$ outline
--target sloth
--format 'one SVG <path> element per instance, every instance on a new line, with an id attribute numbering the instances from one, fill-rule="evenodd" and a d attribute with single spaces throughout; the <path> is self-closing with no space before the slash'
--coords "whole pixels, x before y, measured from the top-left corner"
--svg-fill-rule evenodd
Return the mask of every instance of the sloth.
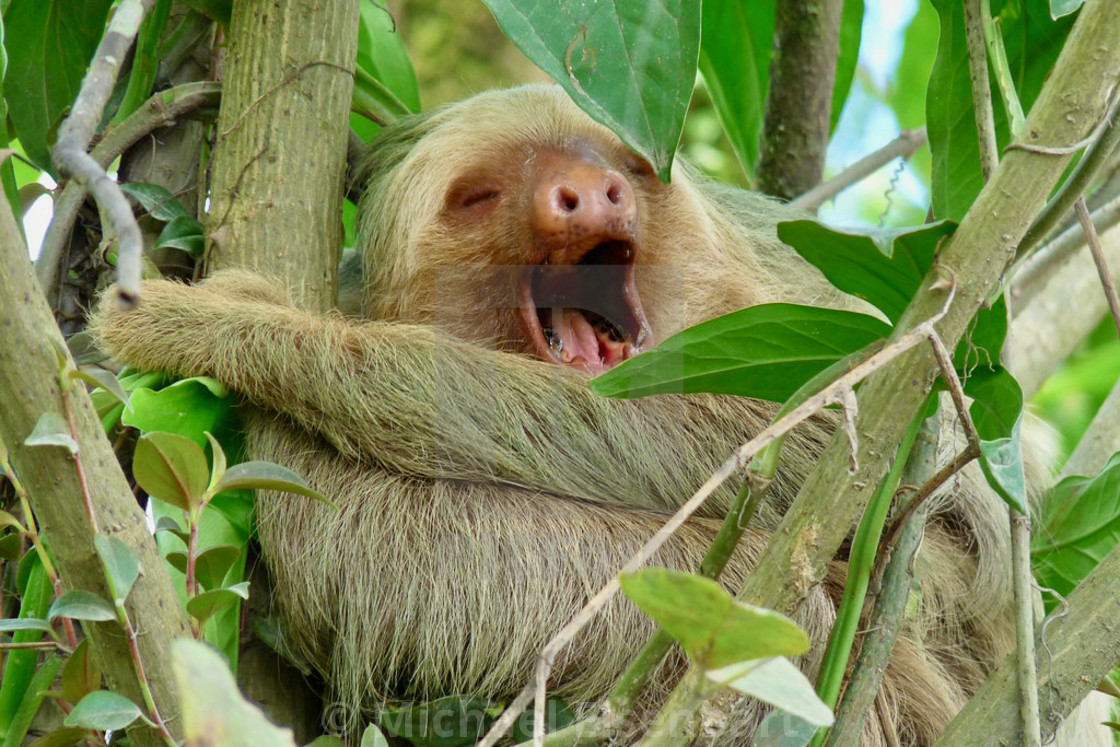
<path id="1" fill-rule="evenodd" d="M 775 224 L 789 213 L 765 197 L 705 182 L 679 162 L 668 185 L 615 135 L 586 116 L 555 86 L 530 86 L 485 94 L 392 124 L 374 142 L 360 173 L 362 276 L 358 317 L 300 311 L 274 283 L 235 269 L 193 286 L 163 281 L 147 282 L 139 309 L 121 313 L 105 303 L 90 322 L 102 347 L 120 362 L 182 376 L 211 375 L 241 396 L 249 455 L 289 466 L 338 505 L 338 511 L 294 495 L 262 495 L 257 508 L 261 550 L 275 583 L 275 607 L 290 647 L 317 667 L 337 700 L 369 712 L 386 699 L 429 700 L 454 693 L 506 701 L 528 681 L 541 646 L 627 561 L 735 447 L 757 433 L 776 412 L 773 403 L 715 395 L 666 395 L 631 401 L 598 398 L 587 380 L 693 324 L 746 306 L 770 302 L 848 305 L 809 265 L 776 239 Z M 1013 645 L 1006 508 L 975 474 L 965 472 L 937 496 L 915 564 L 916 592 L 863 737 L 865 745 L 930 743 Z M 622 597 L 598 615 L 558 659 L 548 687 L 571 704 L 595 707 L 653 629 L 653 623 Z M 778 476 L 721 580 L 732 590 L 740 585 L 833 431 L 832 419 L 822 416 L 791 434 Z M 734 495 L 725 487 L 679 530 L 651 562 L 695 571 Z M 835 614 L 846 567 L 841 555 L 794 615 L 814 643 L 799 665 L 814 673 Z M 758 705 L 743 700 L 727 706 L 703 739 L 740 745 L 762 717 Z M 684 666 L 680 656 L 663 667 L 638 711 L 653 711 Z"/>

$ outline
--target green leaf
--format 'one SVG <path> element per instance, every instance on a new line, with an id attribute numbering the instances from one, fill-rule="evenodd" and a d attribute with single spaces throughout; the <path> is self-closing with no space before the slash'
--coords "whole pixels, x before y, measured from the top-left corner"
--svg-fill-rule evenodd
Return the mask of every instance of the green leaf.
<path id="1" fill-rule="evenodd" d="M 844 0 L 843 4 L 839 42 L 839 53 L 836 65 L 836 72 L 830 111 L 830 136 L 835 130 L 845 103 L 849 94 L 858 64 L 864 14 L 864 0 Z"/>
<path id="2" fill-rule="evenodd" d="M 989 308 L 981 310 L 970 324 L 966 333 L 958 344 L 953 357 L 954 367 L 966 385 L 966 391 L 971 385 L 972 379 L 997 374 L 1002 368 L 1000 362 L 1002 350 L 1008 327 L 1008 314 L 1004 298 L 1001 294 Z"/>
<path id="3" fill-rule="evenodd" d="M 46 620 L 38 618 L 9 618 L 5 619 L 0 619 L 0 633 L 19 631 L 37 631 L 50 632 L 52 629 L 50 622 Z"/>
<path id="4" fill-rule="evenodd" d="M 240 582 L 229 587 L 213 589 L 199 594 L 189 600 L 186 605 L 187 612 L 202 623 L 206 622 L 210 617 L 232 604 L 248 599 L 249 582 Z"/>
<path id="5" fill-rule="evenodd" d="M 969 380 L 965 393 L 974 398 L 969 412 L 980 438 L 980 464 L 989 483 L 1011 507 L 1025 515 L 1029 515 L 1020 439 L 1020 426 L 1023 404 L 1022 391 L 1014 377 L 1002 367 L 996 374 Z"/>
<path id="6" fill-rule="evenodd" d="M 668 183 L 673 155 L 678 142 L 695 78 L 700 38 L 700 3 L 673 0 L 653 4 L 642 0 L 607 0 L 595 3 L 578 0 L 558 0 L 546 4 L 531 0 L 485 0 L 504 33 L 528 58 L 560 84 L 591 117 L 614 131 L 629 147 L 648 160 L 663 181 Z"/>
<path id="7" fill-rule="evenodd" d="M 154 184 L 134 182 L 128 182 L 119 184 L 120 190 L 136 199 L 147 213 L 159 221 L 168 222 L 180 217 L 189 217 L 189 213 L 177 198 L 176 198 L 164 187 Z"/>
<path id="8" fill-rule="evenodd" d="M 776 0 L 762 0 L 748 4 L 737 0 L 706 0 L 702 5 L 702 29 L 699 66 L 721 124 L 745 172 L 753 177 L 759 154 L 760 140 L 769 85 L 769 69 L 773 46 Z"/>
<path id="9" fill-rule="evenodd" d="M 271 724 L 258 707 L 247 702 L 239 692 L 228 666 L 221 656 L 206 644 L 188 639 L 178 639 L 171 643 L 172 668 L 178 689 L 184 742 L 188 745 L 266 745 L 270 747 L 295 747 L 291 732 Z"/>
<path id="10" fill-rule="evenodd" d="M 70 373 L 72 377 L 86 382 L 100 388 L 121 404 L 128 405 L 128 396 L 121 386 L 115 375 L 105 369 L 88 369 L 84 370 L 75 370 Z"/>
<path id="11" fill-rule="evenodd" d="M 42 414 L 36 423 L 31 434 L 24 441 L 25 445 L 32 447 L 53 446 L 60 446 L 67 449 L 71 454 L 76 455 L 79 451 L 79 446 L 70 434 L 66 421 L 59 414 L 52 412 L 47 412 Z"/>
<path id="12" fill-rule="evenodd" d="M 133 461 L 133 473 L 138 483 L 148 494 L 185 510 L 191 510 L 200 506 L 209 482 L 209 470 L 205 455 L 200 447 L 190 439 L 171 433 L 155 432 L 146 434 L 138 440 Z"/>
<path id="13" fill-rule="evenodd" d="M 19 520 L 9 512 L 0 510 L 0 528 L 13 528 L 18 532 L 24 532 L 25 529 Z"/>
<path id="14" fill-rule="evenodd" d="M 625 594 L 676 640 L 693 660 L 706 669 L 718 669 L 734 663 L 767 657 L 799 655 L 809 650 L 809 638 L 792 620 L 776 612 L 736 601 L 714 581 L 692 574 L 659 568 L 649 568 L 633 574 L 624 574 L 619 579 Z"/>
<path id="15" fill-rule="evenodd" d="M 19 705 L 5 730 L 6 744 L 17 745 L 24 743 L 24 738 L 29 732 L 36 716 L 59 670 L 61 659 L 57 654 L 50 653 L 30 678 L 26 688 L 21 693 Z M 4 684 L 9 684 L 6 678 Z M 38 652 L 32 652 L 37 656 Z"/>
<path id="16" fill-rule="evenodd" d="M 109 730 L 117 731 L 125 728 L 142 716 L 140 709 L 129 699 L 116 693 L 107 691 L 97 691 L 89 694 L 76 704 L 64 720 L 65 726 L 76 726 L 100 731 Z"/>
<path id="17" fill-rule="evenodd" d="M 287 468 L 270 462 L 260 461 L 248 461 L 230 467 L 216 486 L 218 490 L 250 489 L 279 491 L 294 493 L 310 497 L 336 507 L 334 503 L 326 497 L 308 486 L 298 474 Z"/>
<path id="18" fill-rule="evenodd" d="M 380 83 L 383 89 L 391 95 L 394 102 L 402 107 L 404 114 L 420 111 L 420 97 L 416 74 L 393 18 L 385 7 L 376 3 L 362 3 L 360 7 L 357 59 L 358 68 Z"/>
<path id="19" fill-rule="evenodd" d="M 547 696 L 545 709 L 546 733 L 550 733 L 575 723 L 579 717 L 564 700 L 555 696 Z M 535 716 L 534 709 L 530 708 L 525 711 L 515 723 L 512 730 L 512 736 L 515 742 L 520 743 L 532 741 L 533 727 Z"/>
<path id="20" fill-rule="evenodd" d="M 205 245 L 204 229 L 200 221 L 191 216 L 180 216 L 171 220 L 165 225 L 156 241 L 156 248 L 169 247 L 183 250 L 198 258 L 203 254 Z"/>
<path id="21" fill-rule="evenodd" d="M 208 548 L 197 556 L 195 564 L 195 574 L 200 584 L 207 589 L 216 589 L 221 586 L 227 573 L 240 556 L 241 548 L 233 545 L 219 545 Z M 168 552 L 165 557 L 170 564 L 182 573 L 187 573 L 187 553 L 179 551 Z"/>
<path id="22" fill-rule="evenodd" d="M 869 302 L 885 314 L 892 323 L 897 322 L 932 266 L 936 250 L 941 241 L 955 230 L 955 223 L 943 221 L 915 228 L 883 229 L 866 232 L 841 232 L 811 220 L 779 222 L 777 229 L 779 238 L 820 270 L 831 283 L 840 290 Z"/>
<path id="23" fill-rule="evenodd" d="M 407 740 L 418 747 L 462 747 L 475 744 L 486 732 L 494 720 L 494 705 L 486 700 L 456 696 L 450 696 L 409 708 L 383 710 L 380 719 L 381 726 L 394 734 Z"/>
<path id="24" fill-rule="evenodd" d="M 208 443 L 204 433 L 208 431 L 225 444 L 233 421 L 233 398 L 227 390 L 214 380 L 206 377 L 196 377 L 176 382 L 157 391 L 147 387 L 138 387 L 133 389 L 130 400 L 131 407 L 122 417 L 122 422 L 143 432 L 162 431 L 173 433 L 189 438 L 202 448 Z"/>
<path id="25" fill-rule="evenodd" d="M 1051 18 L 1057 19 L 1075 12 L 1080 9 L 1085 0 L 1050 0 Z"/>
<path id="26" fill-rule="evenodd" d="M 88 639 L 83 639 L 75 650 L 67 659 L 62 669 L 61 686 L 63 697 L 67 702 L 76 703 L 90 693 L 100 688 L 102 675 L 95 658 L 90 655 L 89 650 Z"/>
<path id="27" fill-rule="evenodd" d="M 183 530 L 175 519 L 170 516 L 161 516 L 156 522 L 154 532 L 168 531 L 178 537 L 185 543 L 188 541 L 189 533 Z"/>
<path id="28" fill-rule="evenodd" d="M 68 591 L 52 603 L 48 615 L 50 621 L 62 617 L 79 620 L 96 621 L 117 620 L 117 615 L 113 605 L 93 592 L 78 589 Z"/>
<path id="29" fill-rule="evenodd" d="M 929 141 L 933 159 L 931 190 L 932 207 L 935 217 L 960 220 L 971 206 L 983 185 L 964 26 L 963 4 L 955 0 L 932 0 L 940 16 L 940 42 L 926 97 Z M 1004 3 L 996 14 L 1019 99 L 1026 111 L 1033 104 L 1063 45 L 1072 23 L 1070 16 L 1054 22 L 1051 18 L 1049 0 L 1024 0 L 1014 3 Z M 999 148 L 1004 148 L 1009 142 L 1007 120 L 1000 95 L 993 97 L 993 111 Z"/>
<path id="30" fill-rule="evenodd" d="M 630 398 L 665 393 L 691 393 L 704 392 L 747 396 L 782 402 L 819 372 L 848 355 L 889 334 L 889 326 L 872 316 L 853 312 L 788 304 L 765 304 L 751 307 L 708 321 L 672 336 L 646 353 L 624 362 L 590 382 L 592 390 L 603 396 Z"/>
<path id="31" fill-rule="evenodd" d="M 388 747 L 388 743 L 386 738 L 380 730 L 375 725 L 371 724 L 364 730 L 360 744 L 360 747 Z"/>
<path id="32" fill-rule="evenodd" d="M 1035 523 L 1032 539 L 1032 556 L 1035 574 L 1040 584 L 1051 588 L 1064 596 L 1068 595 L 1120 541 L 1120 453 L 1113 455 L 1100 473 L 1092 477 L 1071 476 L 1064 479 L 1054 488 L 1050 497 L 1042 506 L 1042 514 Z M 1058 603 L 1052 596 L 1046 595 L 1047 608 L 1051 609 Z"/>
<path id="33" fill-rule="evenodd" d="M 204 434 L 210 444 L 213 462 L 208 488 L 213 491 L 218 483 L 224 476 L 227 470 L 227 458 L 223 448 L 217 439 L 207 430 Z"/>
<path id="34" fill-rule="evenodd" d="M 9 61 L 4 87 L 11 122 L 27 156 L 40 168 L 56 176 L 49 151 L 61 120 L 77 96 L 84 75 L 105 28 L 105 21 L 113 0 L 11 0 L 3 17 Z"/>
<path id="35" fill-rule="evenodd" d="M 132 548 L 116 537 L 99 533 L 94 536 L 95 549 L 100 557 L 108 578 L 112 592 L 115 596 L 114 602 L 122 602 L 126 599 L 139 575 L 139 560 Z"/>
<path id="36" fill-rule="evenodd" d="M 761 700 L 816 726 L 831 726 L 835 720 L 832 711 L 817 695 L 812 684 L 799 669 L 783 656 L 758 661 L 744 662 L 706 673 L 709 678 L 747 695 Z"/>

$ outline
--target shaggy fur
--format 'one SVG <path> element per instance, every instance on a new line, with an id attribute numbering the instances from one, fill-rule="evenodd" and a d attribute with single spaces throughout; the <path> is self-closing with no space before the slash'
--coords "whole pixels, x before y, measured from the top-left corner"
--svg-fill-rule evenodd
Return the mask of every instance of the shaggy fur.
<path id="1" fill-rule="evenodd" d="M 259 535 L 276 587 L 277 610 L 296 650 L 318 666 L 338 699 L 369 710 L 385 697 L 423 699 L 465 693 L 506 700 L 527 681 L 540 646 L 646 541 L 734 447 L 762 428 L 775 409 L 764 402 L 708 396 L 661 396 L 638 401 L 611 401 L 592 396 L 581 373 L 530 359 L 507 292 L 509 268 L 541 263 L 524 193 L 511 192 L 481 221 L 447 213 L 447 195 L 465 183 L 516 183 L 539 151 L 589 146 L 611 167 L 626 176 L 637 198 L 637 282 L 656 340 L 719 313 L 775 299 L 838 304 L 836 293 L 773 235 L 779 209 L 763 198 L 701 183 L 680 166 L 665 186 L 606 129 L 590 121 L 555 87 L 529 87 L 485 94 L 387 128 L 377 141 L 363 177 L 368 186 L 363 211 L 366 275 L 363 322 L 297 311 L 272 285 L 241 272 L 225 273 L 200 286 L 146 282 L 140 309 L 126 314 L 102 307 L 91 327 L 105 349 L 121 362 L 184 376 L 211 375 L 245 397 L 250 455 L 288 465 L 341 506 L 337 512 L 304 498 L 265 494 L 258 503 Z M 883 684 L 881 714 L 870 719 L 863 744 L 928 744 L 1012 645 L 1006 511 L 974 475 L 963 475 L 939 498 L 916 565 L 921 587 Z M 614 601 L 558 662 L 550 687 L 572 703 L 596 703 L 653 628 L 624 598 Z M 725 575 L 728 587 L 737 588 L 832 431 L 824 418 L 792 435 L 778 481 Z M 732 496 L 729 488 L 717 493 L 656 557 L 656 564 L 695 570 Z M 845 568 L 838 560 L 796 615 L 815 643 L 802 665 L 814 671 L 833 619 Z M 712 740 L 741 744 L 758 720 L 757 708 L 741 701 Z M 680 661 L 670 663 L 648 710 L 670 684 Z"/>

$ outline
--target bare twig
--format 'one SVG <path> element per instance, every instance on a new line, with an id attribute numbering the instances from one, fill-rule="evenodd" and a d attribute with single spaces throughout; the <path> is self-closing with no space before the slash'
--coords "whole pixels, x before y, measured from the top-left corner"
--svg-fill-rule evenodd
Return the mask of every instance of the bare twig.
<path id="1" fill-rule="evenodd" d="M 973 107 L 977 130 L 983 177 L 986 182 L 998 164 L 999 158 L 992 106 L 983 24 L 983 14 L 980 0 L 965 0 L 964 5 L 966 34 L 970 75 L 973 97 Z"/>
<path id="2" fill-rule="evenodd" d="M 140 108 L 117 126 L 108 130 L 89 156 L 103 169 L 143 137 L 160 128 L 171 124 L 177 119 L 201 107 L 217 104 L 221 84 L 213 82 L 193 82 L 162 91 L 154 95 Z M 36 274 L 40 284 L 50 300 L 57 295 L 57 286 L 63 255 L 80 208 L 89 193 L 86 186 L 78 181 L 72 181 L 66 185 L 54 206 L 52 219 L 47 230 L 36 266 Z"/>
<path id="3" fill-rule="evenodd" d="M 906 160 L 928 142 L 926 127 L 913 130 L 904 130 L 894 139 L 882 147 L 862 158 L 832 178 L 800 195 L 789 203 L 791 207 L 814 212 L 826 201 L 833 198 L 847 188 L 867 177 L 896 158 Z"/>
<path id="4" fill-rule="evenodd" d="M 1101 283 L 1115 326 L 1120 334 L 1120 300 L 1117 296 L 1116 287 L 1110 270 L 1098 235 L 1089 215 L 1084 199 L 1078 199 L 1075 205 L 1075 209 L 1099 275 Z"/>
<path id="5" fill-rule="evenodd" d="M 100 43 L 70 114 L 60 127 L 57 142 L 53 150 L 53 158 L 59 169 L 87 186 L 119 237 L 117 301 L 126 307 L 133 307 L 138 300 L 141 269 L 142 235 L 127 198 L 106 172 L 86 151 L 112 92 L 120 67 L 136 35 L 143 17 L 154 0 L 121 0 Z"/>
<path id="6" fill-rule="evenodd" d="M 1016 649 L 1019 709 L 1024 747 L 1042 747 L 1036 661 L 1033 578 L 1030 561 L 1030 539 L 1031 527 L 1030 518 L 1013 509 L 1010 511 L 1013 586 L 1016 605 Z"/>

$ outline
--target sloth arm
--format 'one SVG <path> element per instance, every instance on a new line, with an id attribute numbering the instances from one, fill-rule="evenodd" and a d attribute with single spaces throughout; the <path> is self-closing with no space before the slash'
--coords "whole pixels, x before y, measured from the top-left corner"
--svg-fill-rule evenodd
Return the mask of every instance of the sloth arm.
<path id="1" fill-rule="evenodd" d="M 757 402 L 702 396 L 670 396 L 631 401 L 603 399 L 591 393 L 582 374 L 541 362 L 460 342 L 427 327 L 387 322 L 355 322 L 336 315 L 311 314 L 286 305 L 273 287 L 246 273 L 230 271 L 198 287 L 160 280 L 143 283 L 140 307 L 123 313 L 104 302 L 91 319 L 90 329 L 105 351 L 121 363 L 182 376 L 211 376 L 259 407 L 286 415 L 351 458 L 375 461 L 385 468 L 408 476 L 506 483 L 595 502 L 641 508 L 673 510 L 691 494 L 735 446 L 765 424 Z M 716 512 L 728 497 L 724 494 L 709 509 Z"/>

